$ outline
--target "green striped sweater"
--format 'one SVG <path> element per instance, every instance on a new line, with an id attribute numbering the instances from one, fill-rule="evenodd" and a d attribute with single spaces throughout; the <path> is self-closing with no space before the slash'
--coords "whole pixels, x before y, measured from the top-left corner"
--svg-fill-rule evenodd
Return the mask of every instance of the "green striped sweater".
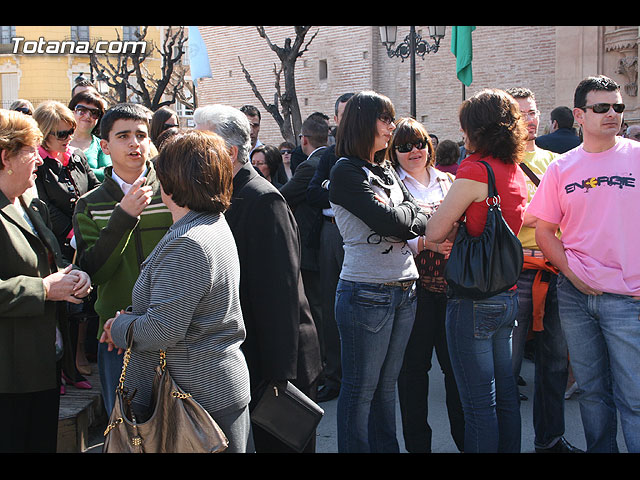
<path id="1" fill-rule="evenodd" d="M 104 181 L 101 185 L 83 196 L 78 200 L 73 220 L 73 224 L 77 247 L 77 265 L 91 276 L 92 283 L 97 286 L 97 297 L 95 309 L 100 318 L 98 334 L 99 339 L 105 321 L 114 316 L 116 312 L 131 305 L 131 292 L 140 272 L 140 266 L 151 252 L 173 223 L 171 213 L 162 202 L 159 183 L 151 162 L 147 162 L 148 171 L 145 184 L 154 187 L 152 200 L 139 217 L 132 217 L 120 207 L 120 202 L 124 195 L 119 185 L 111 176 L 113 167 L 106 167 Z"/>

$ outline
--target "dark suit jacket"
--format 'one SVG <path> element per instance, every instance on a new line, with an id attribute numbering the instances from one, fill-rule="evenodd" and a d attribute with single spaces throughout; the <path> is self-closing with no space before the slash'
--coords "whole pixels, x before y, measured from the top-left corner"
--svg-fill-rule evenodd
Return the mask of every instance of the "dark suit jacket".
<path id="1" fill-rule="evenodd" d="M 241 267 L 240 284 L 241 303 L 246 330 L 246 339 L 242 347 L 249 368 L 253 393 L 264 381 L 289 379 L 302 390 L 316 380 L 321 370 L 320 352 L 317 334 L 303 286 L 300 271 L 300 246 L 297 226 L 292 213 L 283 197 L 273 185 L 256 173 L 251 164 L 245 164 L 234 177 L 232 203 L 225 216 L 235 239 Z"/>
<path id="2" fill-rule="evenodd" d="M 326 148 L 317 149 L 303 162 L 298 165 L 292 178 L 279 189 L 293 211 L 300 232 L 301 246 L 301 269 L 319 271 L 319 239 L 322 222 L 322 210 L 310 204 L 307 199 L 307 188 L 316 171 L 319 160 Z"/>
<path id="3" fill-rule="evenodd" d="M 561 128 L 549 134 L 540 136 L 536 138 L 535 142 L 538 147 L 547 150 L 557 153 L 564 153 L 576 147 L 582 143 L 580 137 L 574 133 L 573 129 Z"/>
<path id="4" fill-rule="evenodd" d="M 335 152 L 335 144 L 323 150 L 314 175 L 309 184 L 307 191 L 307 200 L 312 205 L 322 209 L 330 209 L 329 196 L 329 190 L 322 187 L 323 181 L 330 179 L 330 172 L 337 160 Z"/>
<path id="5" fill-rule="evenodd" d="M 45 293 L 42 279 L 57 270 L 69 265 L 63 258 L 55 236 L 51 230 L 47 206 L 39 199 L 33 199 L 26 193 L 22 195 L 27 214 L 38 234 L 37 236 L 17 209 L 9 201 L 0 191 L 0 244 L 3 258 L 0 262 L 0 393 L 28 393 L 56 388 L 58 384 L 56 372 L 55 349 L 56 322 L 64 320 L 64 302 L 45 301 Z"/>

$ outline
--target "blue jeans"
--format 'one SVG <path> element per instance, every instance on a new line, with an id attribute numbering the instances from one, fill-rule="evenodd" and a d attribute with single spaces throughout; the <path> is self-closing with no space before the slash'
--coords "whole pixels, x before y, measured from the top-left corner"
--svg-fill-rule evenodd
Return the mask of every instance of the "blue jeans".
<path id="1" fill-rule="evenodd" d="M 519 453 L 521 445 L 521 422 L 518 393 L 512 367 L 511 337 L 518 304 L 516 291 L 509 291 L 483 300 L 473 300 L 457 298 L 450 298 L 447 305 L 447 340 L 453 368 L 464 411 L 465 429 L 465 452 L 486 452 Z"/>
<path id="2" fill-rule="evenodd" d="M 618 453 L 617 438 L 617 411 L 620 412 L 621 425 L 628 451 L 635 453 L 640 452 L 640 375 L 637 370 L 640 357 L 640 301 L 627 296 L 604 293 L 596 296 L 588 296 L 576 289 L 570 281 L 560 273 L 558 280 L 558 296 L 561 322 L 567 340 L 573 373 L 582 392 L 578 397 L 588 452 Z"/>
<path id="3" fill-rule="evenodd" d="M 558 306 L 556 282 L 557 276 L 549 272 L 549 286 L 546 298 L 543 322 L 544 331 L 534 332 L 535 360 L 533 411 L 533 422 L 535 435 L 534 443 L 537 448 L 551 447 L 565 433 L 564 404 L 564 394 L 566 389 L 568 374 L 568 354 L 566 341 L 561 327 Z M 513 362 L 515 379 L 519 376 L 528 332 L 533 320 L 532 286 L 538 270 L 524 270 L 517 283 L 518 301 L 517 325 L 513 332 Z"/>
<path id="4" fill-rule="evenodd" d="M 111 415 L 115 401 L 116 396 L 115 391 L 119 383 L 121 373 L 123 364 L 124 353 L 117 354 L 118 350 L 116 347 L 112 351 L 108 351 L 108 343 L 98 343 L 97 356 L 98 367 L 102 390 L 102 396 L 107 416 Z"/>
<path id="5" fill-rule="evenodd" d="M 400 452 L 396 434 L 396 384 L 403 361 L 404 352 L 414 323 L 416 308 L 415 285 L 407 289 L 398 286 L 353 282 L 340 280 L 336 292 L 336 319 L 341 338 L 342 382 L 337 407 L 338 452 L 344 453 L 365 453 Z"/>

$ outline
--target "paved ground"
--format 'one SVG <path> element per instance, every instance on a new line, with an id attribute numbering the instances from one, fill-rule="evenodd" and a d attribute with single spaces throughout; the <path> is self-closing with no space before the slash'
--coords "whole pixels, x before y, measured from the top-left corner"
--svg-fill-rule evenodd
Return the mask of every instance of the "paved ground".
<path id="1" fill-rule="evenodd" d="M 432 448 L 432 453 L 457 453 L 458 451 L 450 435 L 448 419 L 446 410 L 443 377 L 434 354 L 434 365 L 430 374 L 429 415 L 429 422 L 433 431 Z M 521 403 L 522 428 L 522 453 L 529 453 L 534 452 L 533 437 L 532 407 L 533 389 L 533 363 L 524 359 L 522 367 L 522 376 L 528 384 L 520 388 L 521 392 L 528 396 L 530 400 Z M 317 451 L 322 452 L 337 452 L 336 437 L 336 425 L 335 416 L 337 400 L 320 404 L 325 410 L 325 415 L 318 429 L 318 444 Z M 575 446 L 582 449 L 586 448 L 577 400 L 573 399 L 565 402 L 566 439 Z M 405 452 L 402 431 L 399 408 L 397 408 L 397 429 L 401 452 Z M 620 448 L 624 446 L 624 440 L 620 440 Z"/>
<path id="2" fill-rule="evenodd" d="M 448 417 L 446 411 L 443 378 L 434 355 L 434 366 L 430 375 L 429 419 L 433 431 L 432 448 L 433 453 L 457 453 L 457 449 L 449 433 Z M 534 453 L 533 437 L 534 439 L 532 416 L 533 380 L 533 362 L 524 359 L 522 367 L 522 376 L 528 384 L 520 390 L 531 399 L 521 403 L 522 426 L 522 453 Z M 336 411 L 337 399 L 319 404 L 325 409 L 325 415 L 320 423 L 317 433 L 317 453 L 337 453 L 336 418 Z M 565 402 L 565 419 L 566 427 L 565 438 L 576 447 L 586 449 L 584 435 L 580 418 L 578 402 L 575 397 Z M 88 451 L 100 454 L 103 428 L 95 428 L 89 445 L 95 446 Z M 398 436 L 401 452 L 405 452 L 400 419 L 400 413 L 398 408 L 397 413 Z M 618 442 L 621 452 L 626 452 L 624 440 L 619 428 Z"/>

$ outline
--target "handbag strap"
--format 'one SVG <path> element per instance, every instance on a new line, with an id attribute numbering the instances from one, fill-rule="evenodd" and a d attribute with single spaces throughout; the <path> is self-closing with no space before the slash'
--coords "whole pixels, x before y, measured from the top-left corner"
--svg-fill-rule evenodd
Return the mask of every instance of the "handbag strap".
<path id="1" fill-rule="evenodd" d="M 133 339 L 132 329 L 130 327 L 128 333 L 127 349 L 125 351 L 123 358 L 123 364 L 120 377 L 119 382 L 117 389 L 121 394 L 125 395 L 126 393 L 124 386 L 126 375 L 126 371 L 130 360 L 131 354 L 132 349 Z M 164 350 L 160 350 L 159 353 L 160 360 L 159 364 L 163 372 L 166 365 L 166 354 Z"/>
<path id="2" fill-rule="evenodd" d="M 479 162 L 484 164 L 487 168 L 488 180 L 488 195 L 486 201 L 489 205 L 489 199 L 493 198 L 495 199 L 491 205 L 496 206 L 500 206 L 500 197 L 497 191 L 495 183 L 495 176 L 492 168 L 486 161 L 480 160 Z"/>

